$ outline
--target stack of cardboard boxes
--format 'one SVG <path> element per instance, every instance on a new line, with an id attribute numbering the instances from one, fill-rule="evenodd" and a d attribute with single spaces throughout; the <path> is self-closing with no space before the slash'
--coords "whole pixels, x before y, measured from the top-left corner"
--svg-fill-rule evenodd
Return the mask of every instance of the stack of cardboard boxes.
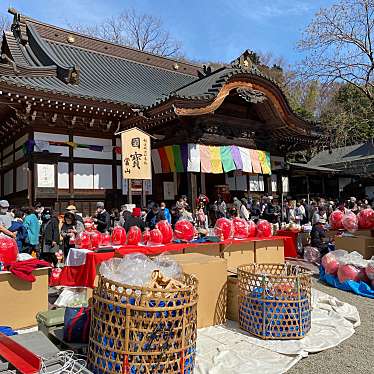
<path id="1" fill-rule="evenodd" d="M 374 254 L 374 230 L 358 230 L 352 235 L 345 235 L 341 236 L 337 235 L 335 237 L 335 243 L 336 249 L 342 249 L 351 252 L 355 251 L 360 253 L 366 259 L 370 259 Z"/>

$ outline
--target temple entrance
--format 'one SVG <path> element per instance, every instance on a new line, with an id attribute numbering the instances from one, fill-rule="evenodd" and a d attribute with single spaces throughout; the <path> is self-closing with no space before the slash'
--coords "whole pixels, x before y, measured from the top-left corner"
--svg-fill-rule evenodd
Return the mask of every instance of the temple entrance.
<path id="1" fill-rule="evenodd" d="M 205 177 L 205 194 L 211 198 L 217 199 L 217 186 L 221 186 L 226 184 L 225 179 L 225 173 L 219 174 L 204 173 L 202 178 L 202 182 Z"/>

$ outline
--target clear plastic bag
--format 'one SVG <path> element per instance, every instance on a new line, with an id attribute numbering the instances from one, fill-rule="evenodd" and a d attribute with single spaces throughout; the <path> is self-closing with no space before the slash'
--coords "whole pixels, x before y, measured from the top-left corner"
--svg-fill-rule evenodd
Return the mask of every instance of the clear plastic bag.
<path id="1" fill-rule="evenodd" d="M 54 304 L 59 307 L 87 307 L 88 305 L 87 288 L 83 287 L 65 287 Z"/>
<path id="2" fill-rule="evenodd" d="M 318 249 L 319 248 L 308 246 L 304 248 L 304 260 L 308 261 L 308 262 L 320 264 L 320 253 Z"/>
<path id="3" fill-rule="evenodd" d="M 374 281 L 374 257 L 372 257 L 368 262 L 366 269 L 366 274 L 368 278 L 372 281 Z"/>
<path id="4" fill-rule="evenodd" d="M 164 255 L 157 256 L 153 261 L 145 255 L 140 253 L 128 254 L 122 258 L 113 258 L 102 263 L 99 270 L 100 274 L 106 278 L 119 283 L 127 284 L 137 286 L 144 286 L 150 282 L 152 273 L 155 270 L 160 270 L 161 273 L 166 276 L 177 280 L 181 279 L 182 274 L 182 270 L 178 263 Z"/>

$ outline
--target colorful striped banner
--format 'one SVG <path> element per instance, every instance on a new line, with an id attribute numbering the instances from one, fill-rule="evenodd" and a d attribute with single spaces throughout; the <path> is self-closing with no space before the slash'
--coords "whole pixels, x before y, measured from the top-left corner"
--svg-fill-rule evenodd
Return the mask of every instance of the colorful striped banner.
<path id="1" fill-rule="evenodd" d="M 211 173 L 211 156 L 210 151 L 208 146 L 204 145 L 200 145 L 200 156 L 201 172 L 204 173 Z"/>
<path id="2" fill-rule="evenodd" d="M 188 156 L 189 158 L 188 144 L 184 144 L 180 145 L 181 156 L 183 165 L 184 172 L 188 170 Z"/>
<path id="3" fill-rule="evenodd" d="M 176 172 L 185 172 L 183 171 L 187 169 L 184 169 L 182 160 L 181 149 L 179 145 L 173 145 L 172 148 L 173 148 L 173 152 L 175 164 Z"/>
<path id="4" fill-rule="evenodd" d="M 221 160 L 220 147 L 218 146 L 209 146 L 209 149 L 211 157 L 211 173 L 216 174 L 218 174 L 223 173 L 222 164 Z"/>
<path id="5" fill-rule="evenodd" d="M 220 154 L 224 172 L 229 172 L 233 170 L 236 170 L 236 167 L 233 158 L 231 150 L 231 146 L 221 146 L 220 149 Z"/>
<path id="6" fill-rule="evenodd" d="M 198 144 L 188 144 L 188 165 L 187 170 L 190 172 L 200 172 L 200 145 Z"/>
<path id="7" fill-rule="evenodd" d="M 252 165 L 251 158 L 250 149 L 241 147 L 238 147 L 239 149 L 240 154 L 243 166 L 242 169 L 245 172 L 252 173 Z"/>
<path id="8" fill-rule="evenodd" d="M 262 172 L 261 165 L 259 159 L 259 155 L 257 151 L 258 150 L 254 150 L 250 149 L 250 156 L 252 164 L 253 173 L 259 174 Z"/>
<path id="9" fill-rule="evenodd" d="M 268 173 L 266 173 L 270 175 L 272 174 L 271 167 L 271 159 L 270 154 L 269 152 L 265 152 L 266 158 L 266 162 Z"/>
<path id="10" fill-rule="evenodd" d="M 173 151 L 173 147 L 171 146 L 166 146 L 164 147 L 167 158 L 169 162 L 171 172 L 175 172 L 176 170 L 175 164 Z"/>
<path id="11" fill-rule="evenodd" d="M 155 174 L 159 174 L 162 173 L 162 166 L 161 159 L 159 153 L 157 149 L 153 149 L 152 148 L 151 153 L 152 162 Z"/>
<path id="12" fill-rule="evenodd" d="M 236 170 L 243 170 L 243 162 L 240 151 L 238 146 L 233 145 L 232 147 L 231 145 L 231 151 L 232 157 L 234 161 L 236 168 Z"/>
<path id="13" fill-rule="evenodd" d="M 170 171 L 170 167 L 169 162 L 167 157 L 166 152 L 164 148 L 159 148 L 158 150 L 161 161 L 162 168 L 162 172 L 165 173 L 169 173 Z"/>
<path id="14" fill-rule="evenodd" d="M 257 150 L 258 157 L 261 167 L 263 175 L 264 174 L 271 174 L 271 168 L 267 161 L 266 152 L 259 150 Z"/>

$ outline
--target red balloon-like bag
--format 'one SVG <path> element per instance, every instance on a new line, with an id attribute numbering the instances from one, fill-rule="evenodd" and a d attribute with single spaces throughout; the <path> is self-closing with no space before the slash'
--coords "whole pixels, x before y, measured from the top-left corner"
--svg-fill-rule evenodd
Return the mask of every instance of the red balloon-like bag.
<path id="1" fill-rule="evenodd" d="M 266 220 L 259 220 L 257 224 L 257 236 L 263 238 L 272 236 L 272 227 L 270 223 Z"/>
<path id="2" fill-rule="evenodd" d="M 248 236 L 249 238 L 257 236 L 256 235 L 257 230 L 256 225 L 254 222 L 255 221 L 250 220 L 249 222 L 248 220 Z"/>
<path id="3" fill-rule="evenodd" d="M 175 224 L 174 233 L 176 238 L 185 241 L 190 241 L 193 239 L 194 235 L 194 227 L 192 223 L 186 220 L 180 220 Z"/>
<path id="4" fill-rule="evenodd" d="M 162 220 L 156 224 L 156 229 L 159 229 L 162 234 L 163 239 L 162 243 L 165 244 L 171 243 L 173 238 L 173 231 L 171 226 L 167 220 Z"/>
<path id="5" fill-rule="evenodd" d="M 330 252 L 328 253 L 322 257 L 321 263 L 327 274 L 336 275 L 339 267 L 339 263 L 337 259 L 334 255 L 333 252 Z"/>
<path id="6" fill-rule="evenodd" d="M 147 244 L 150 238 L 150 229 L 148 228 L 146 228 L 142 235 L 142 240 L 143 244 Z"/>
<path id="7" fill-rule="evenodd" d="M 225 240 L 233 238 L 234 233 L 233 222 L 230 220 L 226 218 L 218 218 L 216 222 L 214 229 L 215 235 L 221 239 Z"/>
<path id="8" fill-rule="evenodd" d="M 369 208 L 363 210 L 358 213 L 358 227 L 361 229 L 374 229 L 374 210 Z"/>
<path id="9" fill-rule="evenodd" d="M 102 237 L 100 232 L 96 230 L 94 230 L 90 232 L 90 236 L 92 248 L 97 248 L 101 245 L 101 241 Z"/>
<path id="10" fill-rule="evenodd" d="M 4 264 L 8 264 L 17 260 L 18 253 L 18 249 L 16 241 L 12 238 L 5 236 L 0 236 L 0 259 Z"/>
<path id="11" fill-rule="evenodd" d="M 342 220 L 342 224 L 345 230 L 352 233 L 358 230 L 358 219 L 356 215 L 352 212 L 348 212 L 348 213 L 344 215 Z"/>
<path id="12" fill-rule="evenodd" d="M 244 219 L 236 217 L 237 218 L 234 218 L 232 222 L 233 224 L 234 234 L 234 238 L 239 239 L 244 239 L 248 237 L 248 233 L 249 229 L 247 221 Z"/>
<path id="13" fill-rule="evenodd" d="M 343 229 L 343 220 L 344 214 L 343 212 L 339 210 L 336 210 L 332 212 L 329 218 L 329 222 L 331 226 L 334 230 Z"/>
<path id="14" fill-rule="evenodd" d="M 131 226 L 133 227 L 130 227 L 128 232 L 127 235 L 127 244 L 132 245 L 138 245 L 140 242 L 142 238 L 141 228 L 140 230 L 140 228 L 136 226 Z"/>
<path id="15" fill-rule="evenodd" d="M 77 235 L 77 236 L 75 240 L 75 244 L 78 248 L 91 249 L 92 249 L 92 246 L 90 232 L 86 231 L 84 231 Z"/>
<path id="16" fill-rule="evenodd" d="M 101 233 L 101 245 L 104 246 L 110 246 L 111 244 L 111 235 L 107 233 L 103 233 L 102 235 Z"/>
<path id="17" fill-rule="evenodd" d="M 148 243 L 148 245 L 161 245 L 163 241 L 163 239 L 161 231 L 158 229 L 154 229 L 150 231 L 150 237 Z"/>
<path id="18" fill-rule="evenodd" d="M 123 227 L 119 226 L 117 226 L 113 228 L 112 235 L 112 244 L 115 245 L 125 245 L 126 243 L 126 231 Z"/>
<path id="19" fill-rule="evenodd" d="M 352 265 L 347 264 L 345 265 L 340 265 L 338 269 L 337 275 L 340 282 L 342 283 L 347 280 L 360 281 L 362 276 L 360 269 Z"/>

